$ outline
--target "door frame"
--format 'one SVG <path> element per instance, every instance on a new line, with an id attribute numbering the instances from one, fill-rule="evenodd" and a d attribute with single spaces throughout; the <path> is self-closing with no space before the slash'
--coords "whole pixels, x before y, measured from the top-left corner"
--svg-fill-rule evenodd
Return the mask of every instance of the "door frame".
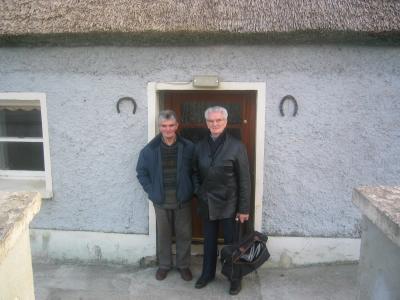
<path id="1" fill-rule="evenodd" d="M 160 92 L 165 91 L 244 91 L 256 91 L 256 127 L 255 150 L 255 161 L 254 176 L 255 180 L 254 207 L 254 229 L 261 232 L 262 226 L 263 186 L 264 178 L 264 158 L 265 136 L 265 110 L 266 82 L 220 82 L 218 88 L 199 88 L 193 87 L 192 82 L 149 82 L 147 86 L 148 110 L 148 140 L 153 139 L 158 133 L 157 118 L 160 108 Z M 155 215 L 154 210 L 149 204 L 149 236 L 155 236 Z"/>

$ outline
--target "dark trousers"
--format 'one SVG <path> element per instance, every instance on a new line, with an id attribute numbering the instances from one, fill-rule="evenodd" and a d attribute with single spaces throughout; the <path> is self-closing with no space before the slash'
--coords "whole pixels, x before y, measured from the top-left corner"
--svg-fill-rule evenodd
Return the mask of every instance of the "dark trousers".
<path id="1" fill-rule="evenodd" d="M 157 255 L 160 268 L 169 269 L 172 267 L 172 237 L 173 231 L 175 231 L 176 243 L 176 267 L 180 269 L 188 268 L 190 264 L 192 233 L 191 205 L 185 205 L 184 207 L 175 209 L 164 209 L 160 207 L 154 206 L 156 215 L 157 233 Z"/>
<path id="2" fill-rule="evenodd" d="M 203 264 L 202 277 L 209 279 L 215 277 L 217 260 L 218 252 L 217 244 L 218 240 L 218 233 L 220 224 L 222 224 L 224 243 L 225 245 L 234 243 L 234 235 L 238 233 L 235 232 L 235 218 L 228 218 L 226 219 L 217 220 L 211 221 L 212 220 L 203 219 L 204 246 Z"/>

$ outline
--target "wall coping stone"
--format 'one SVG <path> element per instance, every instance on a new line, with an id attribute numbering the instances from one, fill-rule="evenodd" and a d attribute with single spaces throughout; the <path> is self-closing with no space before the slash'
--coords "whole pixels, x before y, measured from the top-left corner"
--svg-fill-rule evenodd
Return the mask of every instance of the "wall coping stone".
<path id="1" fill-rule="evenodd" d="M 365 186 L 354 189 L 352 199 L 353 203 L 361 210 L 362 214 L 369 218 L 373 224 L 374 224 L 391 240 L 400 247 L 400 186 L 391 187 L 383 186 L 371 187 Z"/>
<path id="2" fill-rule="evenodd" d="M 0 192 L 0 264 L 13 247 L 23 231 L 29 227 L 29 224 L 33 218 L 40 209 L 41 203 L 41 198 L 40 193 L 34 192 Z"/>

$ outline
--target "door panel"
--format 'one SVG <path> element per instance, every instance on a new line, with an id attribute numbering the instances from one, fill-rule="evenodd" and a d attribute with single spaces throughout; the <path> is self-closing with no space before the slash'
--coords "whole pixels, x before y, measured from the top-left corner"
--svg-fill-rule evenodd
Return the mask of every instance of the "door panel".
<path id="1" fill-rule="evenodd" d="M 204 112 L 208 107 L 217 105 L 225 107 L 228 111 L 228 123 L 227 128 L 228 132 L 243 142 L 246 146 L 250 164 L 250 170 L 252 185 L 251 210 L 249 224 L 250 229 L 253 229 L 254 219 L 254 164 L 255 152 L 256 96 L 256 91 L 169 91 L 163 95 L 164 101 L 163 103 L 164 109 L 171 109 L 175 111 L 177 115 L 179 126 L 178 133 L 184 137 L 196 143 L 209 133 L 205 121 Z M 193 224 L 193 240 L 196 241 L 203 239 L 201 220 L 196 213 L 197 205 L 197 199 L 194 199 L 192 210 Z"/>

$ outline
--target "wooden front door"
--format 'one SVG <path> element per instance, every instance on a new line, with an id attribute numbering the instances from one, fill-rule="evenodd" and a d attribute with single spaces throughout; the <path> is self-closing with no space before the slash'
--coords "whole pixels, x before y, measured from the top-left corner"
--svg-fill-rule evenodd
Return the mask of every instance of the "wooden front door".
<path id="1" fill-rule="evenodd" d="M 254 220 L 254 177 L 256 113 L 256 91 L 167 91 L 163 96 L 163 109 L 171 109 L 176 112 L 179 124 L 178 133 L 184 137 L 196 143 L 209 133 L 205 121 L 204 112 L 208 107 L 217 105 L 225 107 L 228 111 L 228 123 L 227 128 L 228 132 L 242 141 L 246 146 L 249 159 L 252 186 L 251 209 L 248 225 L 253 230 Z M 194 199 L 192 210 L 193 224 L 193 241 L 199 241 L 203 240 L 202 223 L 196 211 L 197 207 L 197 199 Z"/>

